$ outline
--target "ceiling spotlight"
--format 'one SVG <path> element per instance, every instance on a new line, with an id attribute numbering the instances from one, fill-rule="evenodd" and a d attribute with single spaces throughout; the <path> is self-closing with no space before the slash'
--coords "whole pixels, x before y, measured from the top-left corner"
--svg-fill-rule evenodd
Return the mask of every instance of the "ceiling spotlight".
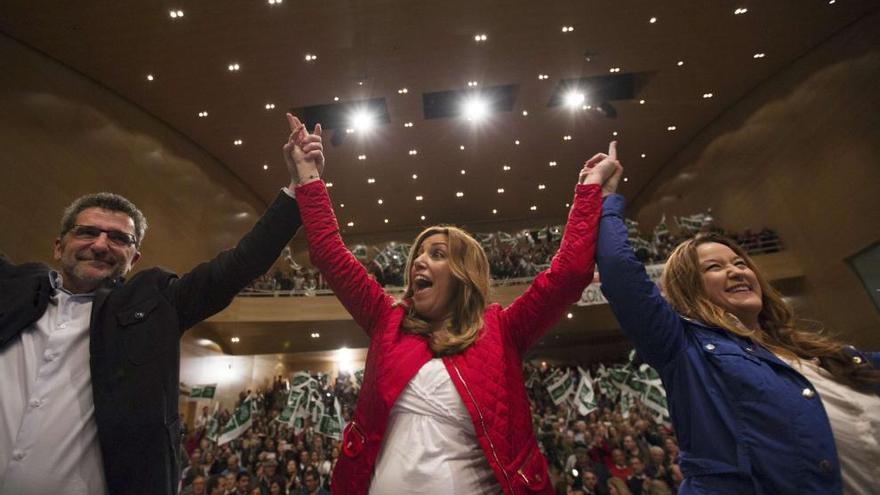
<path id="1" fill-rule="evenodd" d="M 358 161 L 359 160 L 366 160 L 366 156 L 365 154 L 361 154 L 357 156 Z"/>
<path id="2" fill-rule="evenodd" d="M 748 9 L 746 8 L 736 8 L 734 12 L 735 15 L 740 15 L 744 14 L 748 12 Z"/>
<path id="3" fill-rule="evenodd" d="M 384 221 L 385 224 L 389 223 L 389 219 L 387 218 L 385 218 Z"/>
<path id="4" fill-rule="evenodd" d="M 628 177 L 624 177 L 623 180 L 624 182 L 628 182 Z"/>
<path id="5" fill-rule="evenodd" d="M 375 178 L 368 178 L 367 181 L 368 184 L 374 184 L 375 182 Z"/>
<path id="6" fill-rule="evenodd" d="M 208 112 L 206 111 L 202 111 L 198 113 L 198 115 L 200 118 L 204 118 L 208 116 Z"/>
<path id="7" fill-rule="evenodd" d="M 311 54 L 306 54 L 305 57 L 304 56 L 306 62 L 311 62 L 317 60 L 317 55 Z"/>
<path id="8" fill-rule="evenodd" d="M 508 165 L 503 165 L 502 169 L 504 170 L 502 171 L 510 171 L 511 169 L 512 168 Z"/>
<path id="9" fill-rule="evenodd" d="M 549 79 L 549 76 L 550 75 L 541 73 L 541 74 L 538 75 L 538 79 L 541 80 L 545 80 Z"/>
<path id="10" fill-rule="evenodd" d="M 714 96 L 713 93 L 704 93 L 703 96 L 704 99 L 712 98 Z"/>
<path id="11" fill-rule="evenodd" d="M 240 340 L 240 338 L 238 337 L 233 337 L 230 339 L 232 343 L 238 343 Z"/>
<path id="12" fill-rule="evenodd" d="M 755 53 L 753 56 L 753 58 L 757 59 L 766 57 L 764 56 L 766 55 L 762 52 L 758 52 L 760 53 Z"/>
<path id="13" fill-rule="evenodd" d="M 413 155 L 417 155 L 418 153 L 419 152 L 415 149 L 412 149 L 408 151 L 408 154 L 412 156 Z"/>
<path id="14" fill-rule="evenodd" d="M 487 35 L 485 34 L 478 34 L 474 36 L 474 40 L 477 42 L 485 42 L 487 39 Z"/>
<path id="15" fill-rule="evenodd" d="M 398 94 L 406 94 L 408 93 L 408 89 L 404 87 L 405 88 L 401 88 L 397 90 Z"/>
<path id="16" fill-rule="evenodd" d="M 569 33 L 574 31 L 574 27 L 572 26 L 563 26 L 561 30 L 562 30 L 563 33 Z"/>
<path id="17" fill-rule="evenodd" d="M 236 146 L 239 146 L 243 144 L 243 141 L 241 139 L 237 139 L 232 143 Z"/>
<path id="18" fill-rule="evenodd" d="M 345 204 L 344 203 L 340 203 L 340 208 L 345 208 Z"/>
<path id="19" fill-rule="evenodd" d="M 646 154 L 644 153 L 643 152 L 640 156 L 642 157 L 640 158 L 646 158 Z"/>
<path id="20" fill-rule="evenodd" d="M 467 82 L 468 87 L 477 87 L 478 85 L 478 81 L 473 80 Z"/>
<path id="21" fill-rule="evenodd" d="M 680 67 L 684 65 L 684 61 L 683 60 L 679 60 L 676 65 Z"/>
<path id="22" fill-rule="evenodd" d="M 497 209 L 492 209 L 492 214 L 494 214 L 492 215 L 497 214 Z"/>
<path id="23" fill-rule="evenodd" d="M 563 138 L 564 141 L 570 141 L 572 140 L 572 136 L 570 135 L 564 135 Z"/>
<path id="24" fill-rule="evenodd" d="M 350 134 L 354 133 L 354 129 L 352 128 L 346 128 L 345 131 L 346 134 Z"/>
<path id="25" fill-rule="evenodd" d="M 423 222 L 426 218 L 426 216 L 425 215 L 421 215 L 420 218 Z"/>
<path id="26" fill-rule="evenodd" d="M 228 65 L 228 71 L 234 72 L 239 71 L 240 67 L 240 65 L 236 63 L 234 63 Z"/>
<path id="27" fill-rule="evenodd" d="M 675 126 L 668 126 L 667 129 L 669 131 L 674 131 L 678 128 Z"/>
<path id="28" fill-rule="evenodd" d="M 271 5 L 278 5 L 282 3 L 282 0 L 268 0 L 268 4 Z"/>
<path id="29" fill-rule="evenodd" d="M 347 224 L 348 227 L 352 227 L 354 226 L 354 222 L 353 221 L 349 221 Z"/>
<path id="30" fill-rule="evenodd" d="M 333 187 L 333 183 L 331 182 L 327 182 L 326 184 L 326 188 L 331 188 Z"/>
<path id="31" fill-rule="evenodd" d="M 565 94 L 564 99 L 564 104 L 572 108 L 576 108 L 582 105 L 585 101 L 585 97 L 583 93 L 576 90 L 572 90 Z"/>
<path id="32" fill-rule="evenodd" d="M 530 209 L 531 211 L 535 211 L 537 210 L 537 206 L 536 205 L 532 205 L 531 207 L 530 205 Z"/>
<path id="33" fill-rule="evenodd" d="M 523 116 L 528 116 L 528 112 L 527 110 L 523 110 L 522 113 Z"/>
<path id="34" fill-rule="evenodd" d="M 377 200 L 377 204 L 381 205 L 385 202 L 382 201 L 384 200 L 380 198 Z"/>
<path id="35" fill-rule="evenodd" d="M 549 161 L 548 165 L 551 167 L 553 167 L 557 166 L 557 162 L 555 161 Z"/>
<path id="36" fill-rule="evenodd" d="M 375 124 L 375 117 L 370 113 L 363 109 L 361 109 L 354 112 L 354 113 L 351 117 L 351 122 L 352 126 L 356 131 L 361 132 L 369 131 Z"/>
<path id="37" fill-rule="evenodd" d="M 170 18 L 183 18 L 185 13 L 181 10 L 173 10 L 169 11 Z"/>
<path id="38" fill-rule="evenodd" d="M 498 194 L 503 194 L 505 192 L 504 188 L 498 188 L 497 191 Z"/>
<path id="39" fill-rule="evenodd" d="M 515 140 L 514 143 L 514 144 L 518 146 L 519 144 L 520 146 L 520 142 L 519 140 Z"/>
<path id="40" fill-rule="evenodd" d="M 609 69 L 609 72 L 614 73 L 619 73 L 621 69 L 618 67 L 613 67 Z"/>
<path id="41" fill-rule="evenodd" d="M 272 110 L 276 107 L 275 106 L 273 103 L 268 103 L 265 105 L 265 109 L 268 110 Z"/>
<path id="42" fill-rule="evenodd" d="M 423 196 L 421 195 L 417 195 L 415 198 L 416 201 L 421 201 L 423 200 Z"/>
<path id="43" fill-rule="evenodd" d="M 649 23 L 653 24 L 657 22 L 657 18 L 656 17 L 652 17 L 649 19 Z"/>
<path id="44" fill-rule="evenodd" d="M 404 127 L 408 128 L 413 127 L 413 123 L 411 122 L 406 122 L 405 124 L 404 122 Z"/>
<path id="45" fill-rule="evenodd" d="M 152 74 L 148 74 L 146 77 L 146 78 L 148 81 L 152 81 L 154 80 L 154 76 Z"/>
<path id="46" fill-rule="evenodd" d="M 338 96 L 334 96 L 333 101 L 337 102 L 339 101 L 339 97 Z"/>
<path id="47" fill-rule="evenodd" d="M 459 198 L 460 198 L 464 196 L 464 193 L 462 192 L 456 192 L 456 197 Z"/>
<path id="48" fill-rule="evenodd" d="M 466 174 L 466 170 L 465 169 L 461 169 L 460 172 L 461 175 L 465 175 Z"/>
<path id="49" fill-rule="evenodd" d="M 319 338 L 320 336 L 321 335 L 317 332 L 312 332 L 310 336 L 312 337 L 310 338 Z"/>
<path id="50" fill-rule="evenodd" d="M 412 174 L 412 179 L 414 180 L 418 179 L 418 175 L 416 174 Z"/>
<path id="51" fill-rule="evenodd" d="M 460 150 L 465 150 L 465 146 L 464 145 L 460 145 Z"/>
<path id="52" fill-rule="evenodd" d="M 264 164 L 263 166 L 263 170 L 268 170 L 269 167 L 268 164 Z"/>
<path id="53" fill-rule="evenodd" d="M 472 97 L 464 102 L 463 105 L 462 112 L 466 119 L 473 122 L 479 122 L 486 118 L 488 114 L 488 105 L 486 101 L 477 97 Z"/>
<path id="54" fill-rule="evenodd" d="M 546 185 L 542 184 L 539 184 L 538 186 L 538 190 L 542 190 L 546 189 Z"/>
<path id="55" fill-rule="evenodd" d="M 641 105 L 645 104 L 646 100 L 642 99 L 640 99 L 639 102 L 639 104 L 643 104 Z"/>

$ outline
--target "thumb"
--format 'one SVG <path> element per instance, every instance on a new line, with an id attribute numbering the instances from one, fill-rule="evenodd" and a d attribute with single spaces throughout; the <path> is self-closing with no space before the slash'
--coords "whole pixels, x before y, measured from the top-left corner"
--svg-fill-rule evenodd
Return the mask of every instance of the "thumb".
<path id="1" fill-rule="evenodd" d="M 322 132 L 322 127 L 320 123 L 317 123 L 314 128 L 313 134 L 320 136 Z"/>

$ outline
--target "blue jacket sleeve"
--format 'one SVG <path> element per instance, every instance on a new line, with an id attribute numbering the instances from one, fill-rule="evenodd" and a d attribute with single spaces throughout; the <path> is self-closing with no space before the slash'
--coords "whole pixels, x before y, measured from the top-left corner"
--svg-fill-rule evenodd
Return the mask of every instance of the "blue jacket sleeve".
<path id="1" fill-rule="evenodd" d="M 596 258 L 602 290 L 624 332 L 633 342 L 637 352 L 647 363 L 659 370 L 676 357 L 685 346 L 684 322 L 661 295 L 656 285 L 649 278 L 643 264 L 638 261 L 628 241 L 628 234 L 624 219 L 625 200 L 621 195 L 613 194 L 604 198 L 600 222 Z"/>

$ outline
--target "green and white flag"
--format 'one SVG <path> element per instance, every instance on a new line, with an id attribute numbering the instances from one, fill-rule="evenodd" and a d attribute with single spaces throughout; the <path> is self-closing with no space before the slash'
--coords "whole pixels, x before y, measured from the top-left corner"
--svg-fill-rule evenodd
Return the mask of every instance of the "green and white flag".
<path id="1" fill-rule="evenodd" d="M 597 408 L 593 387 L 593 381 L 589 371 L 584 371 L 582 368 L 578 367 L 578 371 L 580 376 L 580 382 L 575 397 L 575 405 L 577 406 L 579 414 L 585 416 Z"/>
<path id="2" fill-rule="evenodd" d="M 314 381 L 309 372 L 305 371 L 301 371 L 293 374 L 291 381 L 291 388 L 295 389 L 304 387 L 309 386 L 312 381 Z"/>
<path id="3" fill-rule="evenodd" d="M 252 397 L 248 397 L 236 410 L 223 429 L 218 439 L 217 444 L 222 445 L 241 436 L 252 424 L 253 409 L 254 403 Z"/>
<path id="4" fill-rule="evenodd" d="M 363 386 L 364 370 L 365 369 L 361 369 L 354 372 L 355 383 L 359 389 Z"/>
<path id="5" fill-rule="evenodd" d="M 216 391 L 217 385 L 216 383 L 212 384 L 198 385 L 193 385 L 190 392 L 190 399 L 213 399 Z"/>
<path id="6" fill-rule="evenodd" d="M 341 439 L 342 424 L 340 407 L 338 399 L 334 399 L 334 403 L 329 415 L 325 411 L 322 415 L 317 425 L 317 432 L 324 435 L 337 440 Z"/>
<path id="7" fill-rule="evenodd" d="M 564 401 L 574 390 L 574 382 L 571 370 L 567 369 L 547 385 L 547 390 L 555 406 L 558 405 Z"/>

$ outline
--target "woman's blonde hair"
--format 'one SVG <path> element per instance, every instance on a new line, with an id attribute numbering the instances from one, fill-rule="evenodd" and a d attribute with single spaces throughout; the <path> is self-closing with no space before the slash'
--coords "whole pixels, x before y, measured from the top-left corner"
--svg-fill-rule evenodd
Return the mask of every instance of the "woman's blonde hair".
<path id="1" fill-rule="evenodd" d="M 629 489 L 624 480 L 618 477 L 611 477 L 607 479 L 607 483 L 609 490 L 613 487 L 616 491 L 618 495 L 632 495 L 632 493 Z"/>
<path id="2" fill-rule="evenodd" d="M 672 253 L 667 261 L 661 282 L 667 299 L 673 308 L 682 315 L 696 319 L 704 323 L 721 328 L 739 336 L 749 338 L 773 352 L 784 356 L 808 359 L 819 358 L 821 365 L 837 379 L 857 388 L 865 389 L 880 385 L 880 371 L 862 363 L 857 363 L 845 352 L 841 343 L 821 329 L 817 331 L 800 328 L 792 307 L 783 300 L 780 293 L 769 284 L 753 261 L 743 249 L 730 239 L 713 233 L 698 235 L 681 243 Z M 762 308 L 758 316 L 759 330 L 749 330 L 734 316 L 710 300 L 704 288 L 697 250 L 698 246 L 707 243 L 718 243 L 729 247 L 754 273 L 762 292 Z"/>
<path id="3" fill-rule="evenodd" d="M 483 314 L 488 304 L 490 275 L 488 259 L 481 245 L 465 231 L 456 227 L 440 225 L 427 228 L 418 235 L 411 248 L 406 264 L 404 276 L 406 291 L 398 302 L 408 309 L 400 327 L 405 331 L 423 335 L 430 334 L 429 322 L 417 315 L 411 302 L 413 291 L 411 276 L 412 268 L 421 246 L 425 239 L 436 234 L 445 234 L 448 240 L 448 262 L 455 285 L 455 292 L 450 304 L 451 316 L 447 329 L 448 337 L 444 339 L 431 338 L 429 344 L 434 353 L 440 355 L 454 354 L 462 351 L 475 342 L 483 325 Z"/>

